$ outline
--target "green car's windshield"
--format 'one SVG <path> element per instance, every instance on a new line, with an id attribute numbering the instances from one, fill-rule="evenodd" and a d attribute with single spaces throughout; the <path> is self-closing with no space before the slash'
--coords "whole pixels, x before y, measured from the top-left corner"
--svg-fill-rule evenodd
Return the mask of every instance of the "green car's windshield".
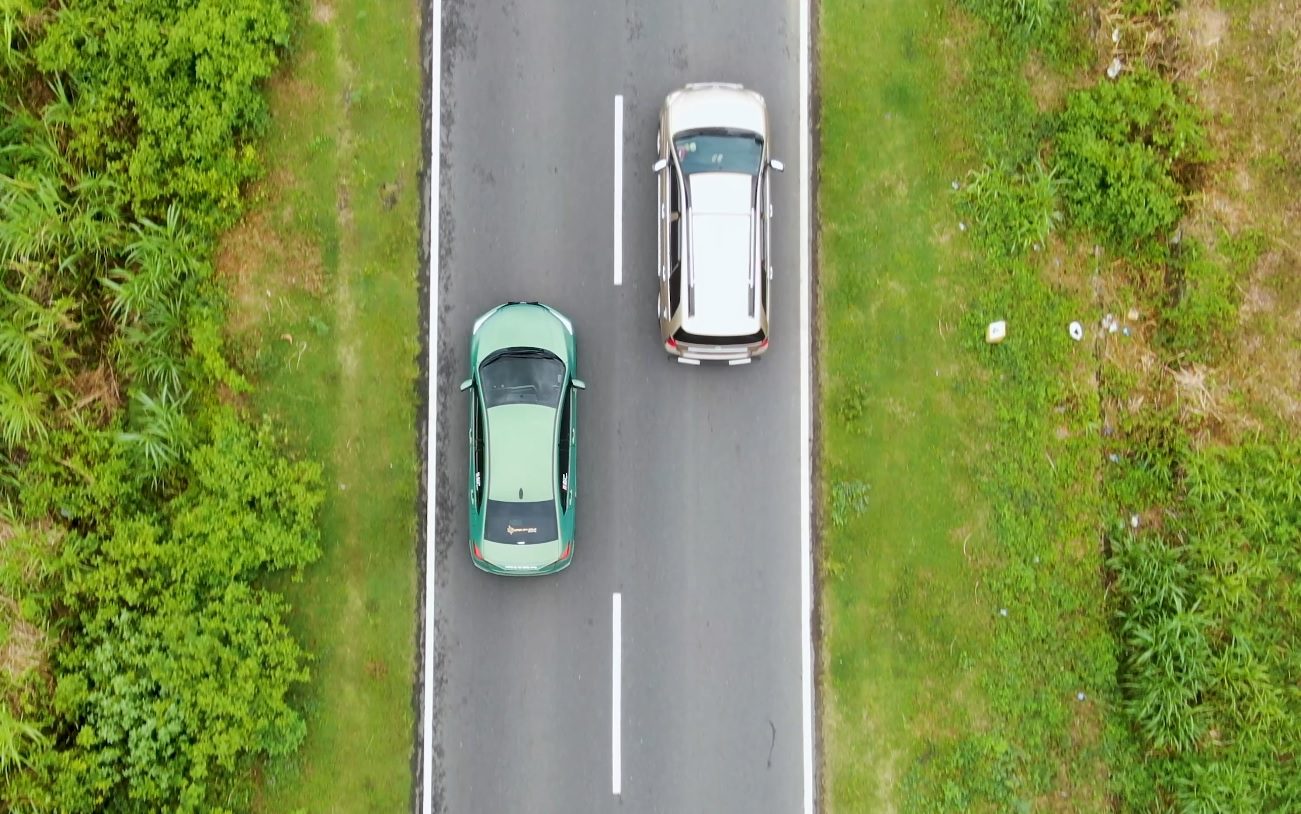
<path id="1" fill-rule="evenodd" d="M 726 172 L 756 175 L 760 172 L 763 152 L 763 141 L 757 134 L 742 131 L 712 130 L 690 131 L 674 139 L 674 145 L 679 163 L 684 174 L 700 172 Z"/>
<path id="2" fill-rule="evenodd" d="M 565 366 L 558 357 L 548 351 L 532 348 L 510 348 L 493 353 L 480 367 L 480 375 L 486 409 L 505 404 L 531 404 L 558 407 L 564 386 Z"/>

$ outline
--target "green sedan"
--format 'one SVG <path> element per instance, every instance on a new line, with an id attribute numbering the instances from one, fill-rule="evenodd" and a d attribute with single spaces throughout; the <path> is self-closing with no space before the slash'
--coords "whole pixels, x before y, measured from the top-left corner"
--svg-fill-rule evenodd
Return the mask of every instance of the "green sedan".
<path id="1" fill-rule="evenodd" d="M 470 391 L 469 534 L 472 562 L 480 569 L 495 574 L 521 576 L 555 573 L 567 567 L 573 558 L 575 524 L 577 432 L 577 391 L 586 387 L 575 375 L 576 342 L 570 320 L 552 308 L 535 302 L 509 302 L 490 311 L 475 321 L 470 350 L 471 378 L 461 383 L 461 390 Z"/>

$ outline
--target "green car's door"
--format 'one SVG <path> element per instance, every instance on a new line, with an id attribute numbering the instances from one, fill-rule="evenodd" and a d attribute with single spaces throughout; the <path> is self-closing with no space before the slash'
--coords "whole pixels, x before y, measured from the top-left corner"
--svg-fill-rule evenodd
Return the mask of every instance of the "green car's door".
<path id="1" fill-rule="evenodd" d="M 470 522 L 469 533 L 471 540 L 481 539 L 483 531 L 483 513 L 487 479 L 486 464 L 486 433 L 483 407 L 480 401 L 480 391 L 478 387 L 470 387 L 468 391 L 470 398 L 470 419 L 469 423 L 470 457 L 468 493 L 469 514 Z"/>
<path id="2" fill-rule="evenodd" d="M 557 431 L 557 457 L 558 491 L 560 498 L 562 540 L 567 540 L 567 547 L 573 543 L 575 531 L 575 507 L 578 489 L 577 470 L 577 389 L 569 385 L 564 396 Z"/>

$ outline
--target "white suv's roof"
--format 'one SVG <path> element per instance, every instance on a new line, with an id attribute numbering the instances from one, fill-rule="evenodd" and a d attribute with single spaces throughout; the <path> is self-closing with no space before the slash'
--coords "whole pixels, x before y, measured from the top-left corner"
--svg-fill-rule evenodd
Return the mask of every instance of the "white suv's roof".
<path id="1" fill-rule="evenodd" d="M 718 83 L 692 84 L 669 95 L 666 102 L 670 136 L 680 132 L 705 128 L 730 128 L 748 130 L 767 138 L 765 104 L 762 96 L 739 85 Z"/>
<path id="2" fill-rule="evenodd" d="M 694 310 L 689 308 L 682 327 L 688 332 L 701 335 L 727 337 L 753 334 L 761 328 L 756 290 L 751 290 L 752 283 L 757 283 L 757 232 L 752 204 L 753 176 L 735 173 L 696 173 L 687 178 L 690 191 L 689 266 L 694 286 Z"/>

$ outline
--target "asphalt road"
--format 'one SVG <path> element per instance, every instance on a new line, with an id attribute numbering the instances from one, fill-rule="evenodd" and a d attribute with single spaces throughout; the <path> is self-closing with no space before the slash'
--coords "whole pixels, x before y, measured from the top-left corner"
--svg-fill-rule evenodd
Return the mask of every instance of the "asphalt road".
<path id="1" fill-rule="evenodd" d="M 738 81 L 766 95 L 773 125 L 773 155 L 798 168 L 799 0 L 629 0 L 619 3 L 561 0 L 444 0 L 442 7 L 441 162 L 439 247 L 435 597 L 436 635 L 432 810 L 449 814 L 648 812 L 717 814 L 801 811 L 804 792 L 802 768 L 798 172 L 775 177 L 775 278 L 771 350 L 748 368 L 693 368 L 672 363 L 659 348 L 656 321 L 653 164 L 655 123 L 665 93 L 690 81 Z M 579 513 L 575 562 L 558 577 L 499 579 L 473 569 L 466 548 L 466 398 L 456 387 L 467 374 L 470 325 L 479 314 L 504 300 L 546 301 L 572 318 L 578 337 L 578 374 L 589 383 L 579 408 Z M 615 95 L 624 97 L 623 283 L 613 284 Z M 612 777 L 612 594 L 622 601 L 621 772 Z"/>

